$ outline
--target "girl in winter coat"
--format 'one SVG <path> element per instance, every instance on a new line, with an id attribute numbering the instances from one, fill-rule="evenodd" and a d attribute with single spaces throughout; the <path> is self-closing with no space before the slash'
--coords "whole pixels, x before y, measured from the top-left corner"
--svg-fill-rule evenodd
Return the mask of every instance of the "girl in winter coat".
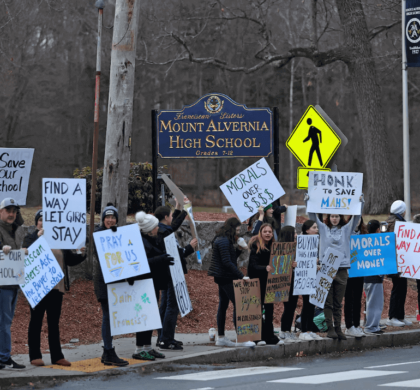
<path id="1" fill-rule="evenodd" d="M 239 246 L 235 251 L 234 244 L 237 240 L 237 236 L 240 232 L 240 221 L 236 218 L 229 218 L 224 224 L 222 228 L 217 232 L 213 242 L 213 250 L 211 263 L 207 274 L 214 277 L 214 281 L 218 285 L 219 295 L 219 305 L 217 315 L 218 337 L 215 345 L 222 346 L 235 346 L 235 343 L 229 340 L 225 336 L 225 329 L 226 313 L 230 300 L 234 307 L 233 316 L 233 320 L 236 330 L 236 313 L 233 280 L 243 279 L 244 276 L 237 266 L 237 258 L 241 252 Z M 256 346 L 252 341 L 241 344 L 245 346 Z"/>

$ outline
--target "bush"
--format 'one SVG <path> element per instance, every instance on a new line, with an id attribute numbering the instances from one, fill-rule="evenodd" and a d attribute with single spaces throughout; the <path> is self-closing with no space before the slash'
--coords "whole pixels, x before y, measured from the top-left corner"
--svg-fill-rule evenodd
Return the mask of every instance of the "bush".
<path id="1" fill-rule="evenodd" d="M 152 165 L 153 164 L 147 163 L 131 163 L 130 166 L 129 182 L 128 187 L 128 214 L 133 214 L 141 210 L 145 211 L 147 213 L 152 213 L 153 211 Z M 73 178 L 82 178 L 86 179 L 87 199 L 87 209 L 90 213 L 90 206 L 92 182 L 92 171 L 91 167 L 85 167 L 80 170 L 76 169 L 73 174 Z M 95 213 L 100 214 L 101 210 L 102 187 L 103 177 L 103 168 L 97 170 L 96 198 L 95 205 Z M 165 202 L 166 204 L 171 194 L 170 190 L 165 185 Z M 161 197 L 160 188 L 159 186 L 158 205 L 161 205 Z"/>

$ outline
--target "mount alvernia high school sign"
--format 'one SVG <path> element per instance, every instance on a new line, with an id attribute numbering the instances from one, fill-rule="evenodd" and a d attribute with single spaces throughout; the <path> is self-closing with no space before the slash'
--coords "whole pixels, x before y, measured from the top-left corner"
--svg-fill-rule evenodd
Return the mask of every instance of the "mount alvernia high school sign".
<path id="1" fill-rule="evenodd" d="M 157 113 L 157 123 L 158 155 L 162 158 L 228 158 L 251 157 L 267 157 L 272 153 L 273 137 L 273 112 L 268 108 L 248 108 L 244 105 L 236 102 L 226 95 L 218 93 L 210 93 L 202 97 L 195 103 L 185 107 L 181 110 L 162 110 Z"/>

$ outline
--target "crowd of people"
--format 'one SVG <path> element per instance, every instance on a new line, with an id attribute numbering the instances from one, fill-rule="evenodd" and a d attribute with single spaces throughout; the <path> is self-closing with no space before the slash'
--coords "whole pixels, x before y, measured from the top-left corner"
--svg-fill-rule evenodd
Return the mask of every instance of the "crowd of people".
<path id="1" fill-rule="evenodd" d="M 302 227 L 302 235 L 319 235 L 318 268 L 322 263 L 326 248 L 334 248 L 342 254 L 341 262 L 328 294 L 323 312 L 328 330 L 326 336 L 333 339 L 346 340 L 347 336 L 362 337 L 368 333 L 379 334 L 383 333 L 380 321 L 384 305 L 383 280 L 385 275 L 360 278 L 348 278 L 350 264 L 350 236 L 356 234 L 379 234 L 393 231 L 395 221 L 404 221 L 406 207 L 403 201 L 396 201 L 391 206 L 389 218 L 385 224 L 372 220 L 365 224 L 360 214 L 347 218 L 334 214 L 324 216 L 312 214 Z M 287 210 L 288 205 L 276 206 L 270 205 L 261 208 L 248 224 L 252 237 L 246 247 L 240 234 L 241 222 L 235 217 L 229 218 L 217 232 L 212 242 L 212 257 L 208 273 L 218 286 L 219 302 L 217 313 L 218 336 L 215 345 L 224 346 L 234 346 L 239 345 L 225 336 L 226 313 L 230 302 L 234 305 L 233 320 L 236 327 L 234 279 L 260 279 L 261 297 L 265 295 L 268 274 L 274 271 L 270 263 L 270 253 L 273 242 L 295 242 L 297 234 L 294 226 L 281 226 L 281 214 Z M 131 285 L 136 280 L 153 279 L 162 324 L 155 347 L 151 344 L 153 330 L 136 333 L 136 345 L 132 357 L 141 360 L 151 361 L 165 357 L 164 351 L 183 351 L 183 343 L 175 338 L 175 330 L 179 311 L 169 267 L 174 264 L 174 258 L 166 253 L 164 238 L 178 230 L 187 216 L 182 204 L 177 203 L 174 211 L 168 206 L 157 207 L 153 215 L 140 211 L 135 216 L 141 235 L 150 268 L 150 273 L 126 280 Z M 314 320 L 315 312 L 320 312 L 309 300 L 309 295 L 302 295 L 303 304 L 299 324 L 300 334 L 292 330 L 299 296 L 293 294 L 294 271 L 288 301 L 283 303 L 284 309 L 281 318 L 281 331 L 277 334 L 274 329 L 274 305 L 262 303 L 261 341 L 241 343 L 242 346 L 271 345 L 323 339 Z M 28 332 L 29 361 L 34 366 L 44 366 L 41 351 L 41 330 L 44 314 L 47 313 L 49 350 L 52 364 L 70 366 L 70 362 L 65 359 L 61 348 L 59 324 L 64 293 L 64 277 L 41 301 L 35 308 L 30 310 L 30 320 Z M 0 247 L 6 255 L 11 250 L 26 249 L 44 234 L 42 209 L 35 214 L 35 231 L 25 237 L 22 246 L 17 241 L 16 231 L 23 223 L 19 205 L 11 198 L 5 198 L 0 204 Z M 10 286 L 0 286 L 0 369 L 6 367 L 21 369 L 26 367 L 14 361 L 11 356 L 11 330 L 18 294 L 18 285 Z M 103 350 L 101 361 L 104 365 L 127 366 L 129 361 L 119 358 L 114 348 L 111 333 L 107 289 L 96 251 L 94 255 L 94 291 L 102 309 L 102 328 Z M 408 326 L 413 324 L 405 318 L 404 308 L 407 291 L 407 279 L 396 274 L 390 276 L 393 281 L 387 326 Z M 74 266 L 86 260 L 86 248 L 79 251 L 53 249 L 53 254 L 65 274 L 68 266 Z M 118 209 L 112 204 L 108 204 L 102 212 L 100 225 L 95 232 L 111 229 L 115 232 L 118 228 Z M 184 273 L 188 273 L 186 258 L 197 249 L 197 239 L 193 238 L 187 246 L 183 247 L 177 242 Z M 245 251 L 250 252 L 246 277 L 239 267 L 237 258 Z M 366 319 L 363 330 L 361 326 L 361 306 L 363 290 L 366 294 Z M 346 330 L 342 331 L 341 323 L 343 299 Z M 420 223 L 420 215 L 413 217 L 413 222 Z"/>

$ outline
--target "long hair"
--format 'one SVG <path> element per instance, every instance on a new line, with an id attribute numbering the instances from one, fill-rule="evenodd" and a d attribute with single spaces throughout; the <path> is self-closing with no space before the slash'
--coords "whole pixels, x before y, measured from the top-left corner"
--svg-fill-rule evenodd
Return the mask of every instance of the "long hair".
<path id="1" fill-rule="evenodd" d="M 282 228 L 280 232 L 279 242 L 294 242 L 295 240 L 295 228 L 292 226 L 286 226 Z"/>
<path id="2" fill-rule="evenodd" d="M 308 234 L 307 231 L 308 230 L 315 224 L 316 224 L 316 222 L 312 220 L 308 220 L 304 222 L 302 226 L 302 233 L 303 235 L 307 235 Z"/>
<path id="3" fill-rule="evenodd" d="M 260 252 L 265 250 L 269 250 L 274 239 L 274 230 L 271 224 L 267 223 L 264 223 L 260 228 L 258 235 L 252 237 L 248 246 L 250 250 L 254 242 L 257 247 L 257 252 L 255 253 L 260 253 Z M 266 244 L 262 237 L 262 232 L 264 228 L 265 228 L 268 227 L 272 230 L 273 236 L 271 240 Z"/>
<path id="4" fill-rule="evenodd" d="M 241 225 L 240 221 L 236 218 L 234 217 L 230 217 L 232 218 L 227 219 L 224 224 L 216 233 L 216 235 L 213 240 L 212 243 L 213 244 L 215 240 L 219 237 L 227 237 L 232 243 L 232 244 L 236 242 L 237 238 L 236 233 L 236 228 Z"/>
<path id="5" fill-rule="evenodd" d="M 359 225 L 356 229 L 358 229 L 359 230 L 355 230 L 360 232 L 360 234 L 367 234 L 369 233 L 366 225 L 363 220 L 363 217 L 361 217 Z M 350 216 L 347 221 L 348 224 L 353 216 Z"/>
<path id="6" fill-rule="evenodd" d="M 266 210 L 264 213 L 263 224 L 270 224 L 274 230 L 278 229 L 279 226 L 275 218 L 266 216 Z M 248 226 L 248 230 L 252 230 L 253 225 L 255 221 L 259 218 L 259 213 L 256 213 L 254 216 L 249 219 Z"/>
<path id="7" fill-rule="evenodd" d="M 347 222 L 344 217 L 343 215 L 339 215 L 340 219 L 340 220 L 337 226 L 341 228 L 343 226 L 347 224 Z M 326 218 L 324 220 L 325 225 L 329 228 L 331 229 L 333 226 L 330 219 L 330 214 L 328 214 Z"/>

